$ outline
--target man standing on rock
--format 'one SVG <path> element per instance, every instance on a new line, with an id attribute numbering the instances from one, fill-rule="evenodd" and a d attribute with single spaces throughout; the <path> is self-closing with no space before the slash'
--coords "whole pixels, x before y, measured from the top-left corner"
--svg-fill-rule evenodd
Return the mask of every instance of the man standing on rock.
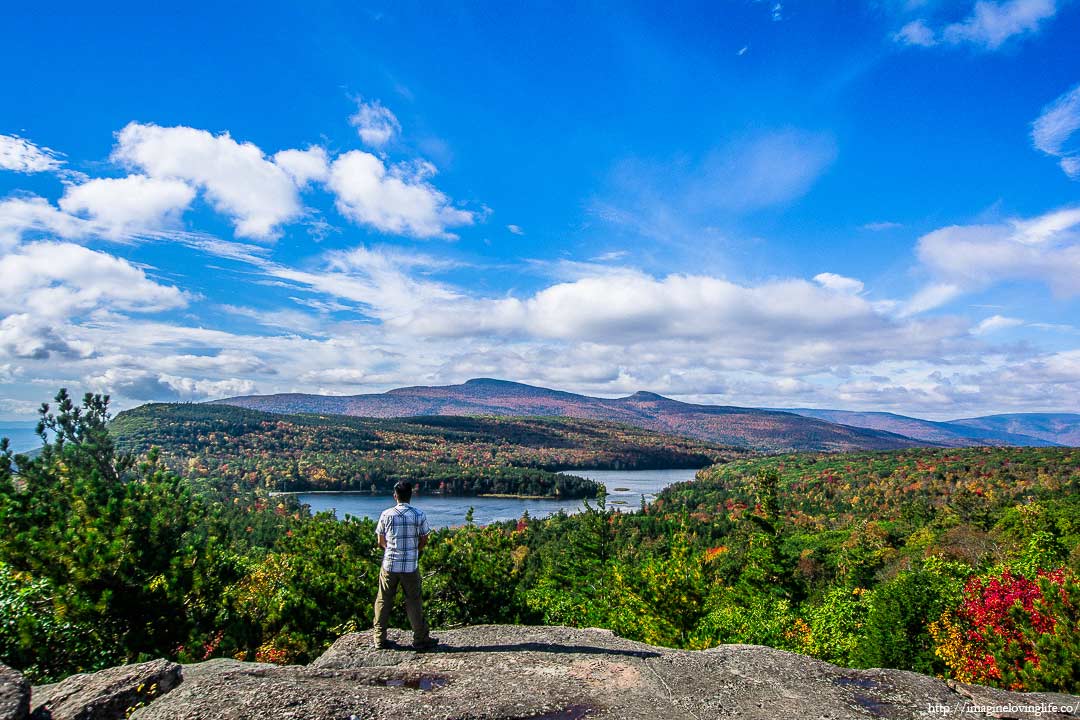
<path id="1" fill-rule="evenodd" d="M 409 504 L 412 493 L 412 484 L 401 480 L 394 487 L 395 507 L 387 509 L 381 514 L 376 529 L 379 546 L 385 549 L 379 580 L 379 587 L 374 609 L 374 645 L 378 650 L 387 647 L 387 627 L 391 610 L 399 584 L 404 591 L 407 615 L 413 631 L 413 647 L 422 650 L 434 648 L 439 640 L 430 636 L 428 627 L 423 617 L 421 597 L 421 579 L 418 567 L 418 559 L 426 544 L 430 530 L 425 513 Z"/>

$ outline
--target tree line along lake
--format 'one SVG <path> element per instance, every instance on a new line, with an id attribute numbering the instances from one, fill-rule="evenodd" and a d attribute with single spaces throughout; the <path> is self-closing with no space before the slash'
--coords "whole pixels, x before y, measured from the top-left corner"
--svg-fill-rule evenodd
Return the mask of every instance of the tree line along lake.
<path id="1" fill-rule="evenodd" d="M 450 496 L 436 495 L 416 495 L 412 502 L 425 512 L 433 529 L 464 525 L 469 508 L 473 508 L 473 522 L 480 525 L 501 521 L 519 519 L 526 511 L 532 517 L 543 517 L 563 511 L 573 513 L 583 509 L 585 500 L 574 500 L 481 496 Z M 630 511 L 640 509 L 642 495 L 648 503 L 662 490 L 672 484 L 694 479 L 697 469 L 661 469 L 657 470 L 573 470 L 565 473 L 590 479 L 603 484 L 607 491 L 607 504 L 615 510 Z M 392 497 L 351 491 L 297 492 L 297 500 L 311 507 L 312 512 L 331 511 L 339 518 L 347 516 L 377 519 L 381 512 L 393 504 Z"/>

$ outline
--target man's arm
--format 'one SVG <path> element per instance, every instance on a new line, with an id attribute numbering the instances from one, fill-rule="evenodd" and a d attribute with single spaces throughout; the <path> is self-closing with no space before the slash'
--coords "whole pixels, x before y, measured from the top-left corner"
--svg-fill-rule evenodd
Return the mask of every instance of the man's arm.
<path id="1" fill-rule="evenodd" d="M 386 524 L 384 519 L 384 515 L 381 515 L 377 523 L 376 530 L 379 548 L 386 549 Z"/>
<path id="2" fill-rule="evenodd" d="M 421 514 L 420 525 L 419 523 L 418 552 L 418 556 L 424 549 L 427 543 L 429 535 L 431 531 L 426 515 L 427 514 Z"/>

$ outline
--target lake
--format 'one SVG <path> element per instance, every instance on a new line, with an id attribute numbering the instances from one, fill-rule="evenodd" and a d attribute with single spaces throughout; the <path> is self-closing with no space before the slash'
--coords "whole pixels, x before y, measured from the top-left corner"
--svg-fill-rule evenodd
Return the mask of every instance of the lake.
<path id="1" fill-rule="evenodd" d="M 12 451 L 19 453 L 24 453 L 41 447 L 41 441 L 35 432 L 37 421 L 29 421 L 25 422 L 12 422 L 0 423 L 0 437 L 9 438 Z"/>
<path id="2" fill-rule="evenodd" d="M 427 495 L 414 497 L 415 504 L 425 512 L 433 528 L 464 525 L 466 512 L 472 506 L 474 522 L 481 525 L 504 520 L 517 520 L 527 510 L 531 517 L 544 517 L 562 510 L 571 513 L 583 510 L 583 500 L 495 498 Z M 697 471 L 693 469 L 665 469 L 626 471 L 602 470 L 573 470 L 566 473 L 591 479 L 604 484 L 608 491 L 608 503 L 612 508 L 622 511 L 631 511 L 639 509 L 642 494 L 648 503 L 662 489 L 672 484 L 693 479 Z M 392 504 L 392 498 L 356 492 L 310 492 L 297 494 L 299 501 L 310 506 L 313 512 L 332 510 L 339 518 L 347 515 L 377 519 L 382 511 Z"/>

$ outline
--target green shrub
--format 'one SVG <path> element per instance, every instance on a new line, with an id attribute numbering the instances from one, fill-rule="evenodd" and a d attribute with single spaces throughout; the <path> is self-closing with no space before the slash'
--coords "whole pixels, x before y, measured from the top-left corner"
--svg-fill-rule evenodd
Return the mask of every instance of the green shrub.
<path id="1" fill-rule="evenodd" d="M 844 586 L 828 590 L 818 603 L 804 604 L 802 614 L 811 630 L 801 650 L 807 653 L 833 663 L 849 666 L 853 664 L 859 645 L 862 640 L 872 600 L 873 593 L 862 588 L 849 589 Z"/>
<path id="2" fill-rule="evenodd" d="M 857 667 L 885 667 L 909 670 L 931 674 L 940 674 L 944 669 L 944 664 L 934 653 L 934 642 L 930 632 L 930 625 L 959 600 L 963 577 L 971 570 L 962 564 L 930 557 L 918 568 L 900 572 L 894 578 L 876 587 L 871 597 L 862 640 L 851 659 Z"/>

